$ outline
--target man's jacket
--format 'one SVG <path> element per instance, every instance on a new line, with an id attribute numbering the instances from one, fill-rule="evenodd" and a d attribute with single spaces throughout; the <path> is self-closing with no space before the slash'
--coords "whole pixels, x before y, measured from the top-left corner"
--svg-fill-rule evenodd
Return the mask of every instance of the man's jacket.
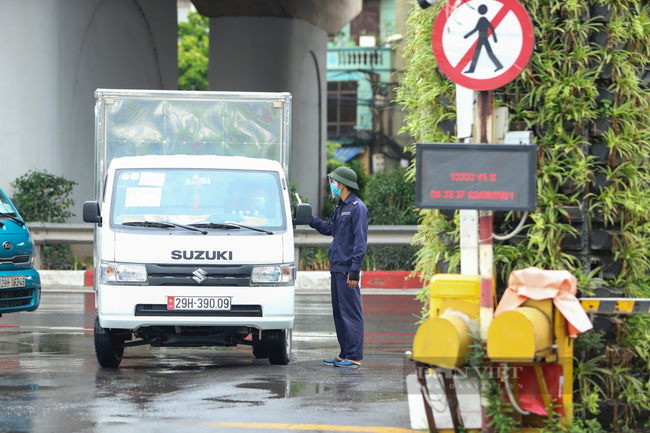
<path id="1" fill-rule="evenodd" d="M 324 221 L 313 215 L 310 225 L 323 235 L 330 235 L 334 237 L 329 249 L 330 272 L 338 272 L 349 273 L 350 279 L 358 281 L 361 268 L 367 248 L 368 222 L 368 210 L 364 203 L 352 192 L 346 197 L 345 201 L 340 200 L 332 213 L 329 221 Z"/>

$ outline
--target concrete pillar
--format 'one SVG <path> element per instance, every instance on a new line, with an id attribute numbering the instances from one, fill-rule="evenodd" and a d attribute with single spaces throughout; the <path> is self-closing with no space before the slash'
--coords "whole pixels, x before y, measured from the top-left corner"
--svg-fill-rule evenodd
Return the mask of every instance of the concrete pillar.
<path id="1" fill-rule="evenodd" d="M 223 17 L 210 19 L 209 89 L 217 91 L 255 91 L 290 92 L 293 97 L 291 168 L 290 178 L 299 184 L 298 192 L 308 198 L 315 214 L 320 213 L 325 191 L 326 149 L 326 58 L 327 32 L 315 25 L 302 20 L 289 18 Z"/>
<path id="2" fill-rule="evenodd" d="M 94 92 L 96 88 L 177 89 L 177 39 L 176 0 L 65 0 L 31 1 L 0 0 L 0 56 L 3 65 L 0 69 L 0 158 L 0 186 L 12 197 L 13 192 L 8 183 L 30 170 L 45 170 L 77 182 L 73 197 L 77 205 L 71 210 L 77 215 L 70 222 L 80 222 L 83 201 L 94 199 Z"/>

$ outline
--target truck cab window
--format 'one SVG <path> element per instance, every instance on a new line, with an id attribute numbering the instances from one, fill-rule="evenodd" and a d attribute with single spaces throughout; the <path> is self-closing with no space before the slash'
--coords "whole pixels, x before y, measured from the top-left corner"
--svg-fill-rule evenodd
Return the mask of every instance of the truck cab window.
<path id="1" fill-rule="evenodd" d="M 157 169 L 153 170 L 120 170 L 116 171 L 115 192 L 111 217 L 113 224 L 142 221 L 169 222 L 180 224 L 219 223 L 232 223 L 278 229 L 285 226 L 282 196 L 280 192 L 280 180 L 277 173 L 248 170 L 225 170 Z"/>

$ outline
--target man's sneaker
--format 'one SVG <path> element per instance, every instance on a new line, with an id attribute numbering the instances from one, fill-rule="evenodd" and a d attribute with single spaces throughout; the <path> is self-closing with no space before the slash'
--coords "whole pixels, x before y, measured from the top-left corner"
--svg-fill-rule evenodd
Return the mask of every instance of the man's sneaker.
<path id="1" fill-rule="evenodd" d="M 348 360 L 344 360 L 340 361 L 336 360 L 338 361 L 334 363 L 334 366 L 344 368 L 353 369 L 360 368 L 360 364 L 358 364 Z"/>
<path id="2" fill-rule="evenodd" d="M 323 360 L 323 362 L 325 365 L 332 366 L 336 363 L 340 361 L 342 361 L 337 358 L 332 358 L 334 359 L 327 360 Z"/>

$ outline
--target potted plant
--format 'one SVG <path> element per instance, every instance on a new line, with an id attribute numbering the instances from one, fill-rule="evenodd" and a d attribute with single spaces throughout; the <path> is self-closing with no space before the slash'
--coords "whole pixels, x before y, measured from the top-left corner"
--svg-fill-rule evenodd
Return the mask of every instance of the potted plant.
<path id="1" fill-rule="evenodd" d="M 613 245 L 614 240 L 619 233 L 613 231 L 600 229 L 596 229 L 591 232 L 591 236 L 590 245 L 593 250 L 611 250 Z"/>
<path id="2" fill-rule="evenodd" d="M 591 17 L 593 22 L 600 23 L 609 23 L 612 17 L 612 6 L 604 2 L 597 2 L 592 5 L 591 10 Z"/>

